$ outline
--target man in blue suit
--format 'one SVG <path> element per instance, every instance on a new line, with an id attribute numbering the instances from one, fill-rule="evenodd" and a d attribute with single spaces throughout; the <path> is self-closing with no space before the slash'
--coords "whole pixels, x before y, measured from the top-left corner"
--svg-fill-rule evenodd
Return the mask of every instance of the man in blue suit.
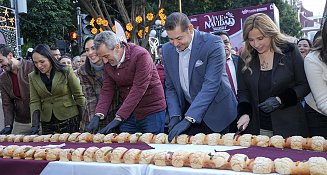
<path id="1" fill-rule="evenodd" d="M 236 118 L 237 112 L 236 106 L 237 102 L 235 96 L 232 91 L 225 68 L 226 61 L 223 43 L 220 38 L 208 33 L 200 32 L 194 29 L 187 16 L 182 13 L 175 12 L 168 16 L 165 25 L 170 42 L 163 45 L 163 59 L 166 77 L 166 97 L 170 119 L 169 128 L 169 142 L 175 137 L 183 133 L 190 135 L 194 135 L 198 133 L 207 133 L 219 132 L 223 133 L 228 132 L 228 125 Z"/>

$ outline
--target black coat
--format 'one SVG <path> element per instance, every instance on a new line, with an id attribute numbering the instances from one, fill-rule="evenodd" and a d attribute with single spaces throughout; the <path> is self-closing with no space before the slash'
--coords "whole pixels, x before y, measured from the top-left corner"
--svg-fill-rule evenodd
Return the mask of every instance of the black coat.
<path id="1" fill-rule="evenodd" d="M 272 97 L 278 96 L 281 99 L 282 103 L 281 107 L 275 111 L 271 113 L 272 126 L 275 135 L 281 135 L 285 137 L 297 135 L 307 136 L 307 129 L 305 115 L 300 102 L 310 91 L 304 70 L 303 60 L 297 48 L 294 44 L 288 44 L 280 47 L 282 50 L 283 54 L 275 52 L 273 63 L 271 84 L 271 88 L 267 89 L 267 93 L 270 93 Z M 258 102 L 259 104 L 258 90 L 258 86 L 260 74 L 260 61 L 257 53 L 253 53 L 253 59 L 250 64 L 252 70 L 252 74 L 247 70 L 242 73 L 242 68 L 244 67 L 244 63 L 242 59 L 239 60 L 237 72 L 238 86 L 238 98 L 239 102 L 238 107 L 238 116 L 245 114 L 249 114 L 251 119 L 248 127 L 245 132 L 253 134 L 260 134 L 260 124 Z"/>

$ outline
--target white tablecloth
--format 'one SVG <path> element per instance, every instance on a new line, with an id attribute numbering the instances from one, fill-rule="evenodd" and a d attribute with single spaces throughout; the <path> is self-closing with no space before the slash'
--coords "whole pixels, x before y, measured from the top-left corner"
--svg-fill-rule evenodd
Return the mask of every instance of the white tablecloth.
<path id="1" fill-rule="evenodd" d="M 217 175 L 225 175 L 236 174 L 240 175 L 253 174 L 251 173 L 230 171 L 230 170 L 199 169 L 194 169 L 187 167 L 183 167 L 179 168 L 170 166 L 159 166 L 143 164 L 121 164 L 101 163 L 75 162 L 62 162 L 56 161 L 54 162 L 50 162 L 42 172 L 41 175 L 56 175 L 60 174 L 65 175 L 123 175 L 165 175 L 169 174 L 180 175 L 210 175 L 208 174 Z M 156 151 L 172 151 L 183 150 L 191 152 L 198 151 L 208 152 L 221 151 L 243 148 L 238 146 L 217 146 L 199 145 L 195 145 L 187 144 L 189 145 L 167 144 L 150 144 L 150 146 L 154 147 Z"/>
<path id="2" fill-rule="evenodd" d="M 57 161 L 53 162 L 50 162 L 45 168 L 42 172 L 41 175 L 145 175 L 146 173 L 147 164 L 114 164 L 108 163 L 86 162 L 64 162 Z"/>

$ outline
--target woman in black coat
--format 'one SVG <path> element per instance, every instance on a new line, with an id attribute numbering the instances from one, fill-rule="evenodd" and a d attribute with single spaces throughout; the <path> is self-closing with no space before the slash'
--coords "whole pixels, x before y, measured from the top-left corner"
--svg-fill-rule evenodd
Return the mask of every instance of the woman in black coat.
<path id="1" fill-rule="evenodd" d="M 275 135 L 281 135 L 285 137 L 295 135 L 299 135 L 306 136 L 307 132 L 307 128 L 305 120 L 305 115 L 300 102 L 310 91 L 310 89 L 304 71 L 303 60 L 297 47 L 290 38 L 280 33 L 278 28 L 268 15 L 258 13 L 247 18 L 244 24 L 243 35 L 245 43 L 245 47 L 241 55 L 242 60 L 239 61 L 237 73 L 238 81 L 238 114 L 239 118 L 238 123 L 238 128 L 246 129 L 246 133 L 266 135 L 270 136 Z"/>

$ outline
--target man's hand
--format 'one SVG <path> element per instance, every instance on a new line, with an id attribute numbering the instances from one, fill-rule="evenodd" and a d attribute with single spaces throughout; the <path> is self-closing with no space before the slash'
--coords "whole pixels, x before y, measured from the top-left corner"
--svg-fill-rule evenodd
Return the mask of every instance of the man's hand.
<path id="1" fill-rule="evenodd" d="M 0 131 L 0 134 L 7 135 L 7 134 L 11 134 L 12 130 L 12 128 L 10 127 L 6 127 Z"/>
<path id="2" fill-rule="evenodd" d="M 276 97 L 270 97 L 263 102 L 258 105 L 259 109 L 264 112 L 266 113 L 270 113 L 274 111 L 279 108 L 281 104 Z"/>
<path id="3" fill-rule="evenodd" d="M 191 122 L 186 119 L 181 120 L 178 124 L 176 124 L 173 128 L 169 133 L 168 137 L 168 141 L 170 142 L 172 141 L 174 137 L 176 137 L 182 133 L 183 132 L 190 127 L 191 123 Z"/>
<path id="4" fill-rule="evenodd" d="M 87 132 L 95 134 L 99 126 L 100 117 L 98 115 L 94 115 L 89 124 L 87 125 L 86 130 Z"/>
<path id="5" fill-rule="evenodd" d="M 31 128 L 28 133 L 30 135 L 35 135 L 39 133 L 39 127 L 35 126 L 31 127 Z"/>
<path id="6" fill-rule="evenodd" d="M 106 134 L 110 133 L 111 130 L 119 125 L 121 122 L 120 120 L 115 119 L 113 120 L 105 127 L 100 130 L 99 133 L 104 134 Z"/>
<path id="7" fill-rule="evenodd" d="M 168 132 L 170 132 L 176 124 L 180 122 L 180 116 L 173 116 L 172 118 L 171 116 L 168 126 Z"/>

